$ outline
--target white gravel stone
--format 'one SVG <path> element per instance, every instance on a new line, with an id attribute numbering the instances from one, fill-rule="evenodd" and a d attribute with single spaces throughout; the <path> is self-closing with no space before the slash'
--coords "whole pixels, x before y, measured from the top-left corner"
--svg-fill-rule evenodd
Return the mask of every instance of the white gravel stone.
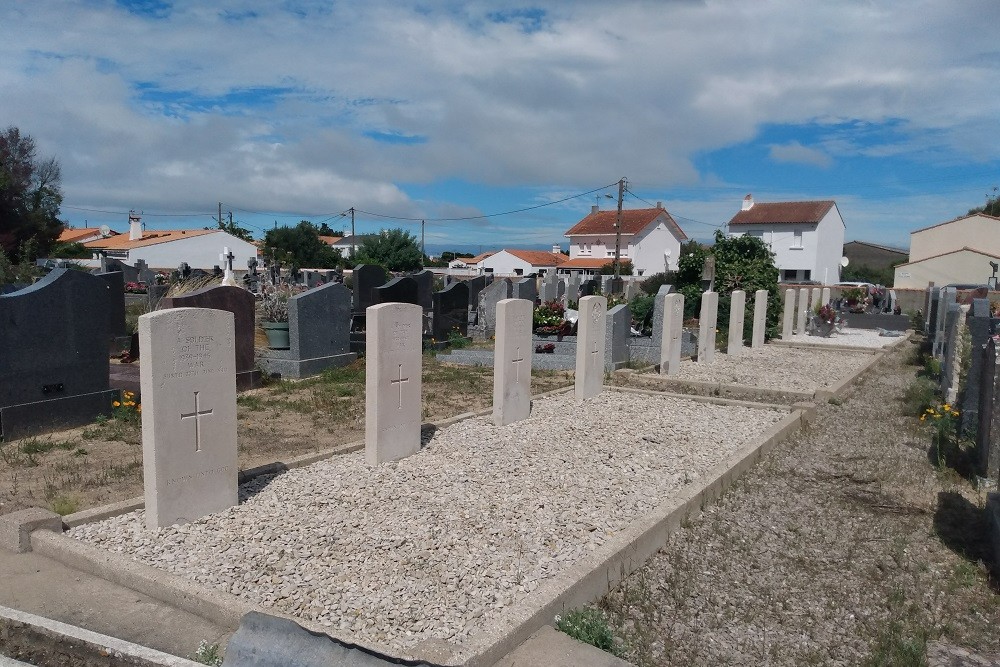
<path id="1" fill-rule="evenodd" d="M 830 337 L 816 336 L 805 334 L 792 335 L 791 342 L 804 343 L 819 345 L 832 345 L 865 348 L 883 348 L 898 342 L 901 337 L 885 336 L 880 335 L 879 330 L 860 329 L 845 327 L 842 331 L 832 333 Z"/>
<path id="2" fill-rule="evenodd" d="M 471 419 L 440 429 L 416 456 L 371 468 L 361 452 L 340 456 L 276 476 L 258 478 L 240 488 L 241 505 L 186 525 L 146 530 L 142 511 L 75 528 L 69 535 L 265 606 L 355 634 L 358 639 L 404 650 L 429 637 L 458 640 L 597 548 L 729 456 L 783 416 L 783 412 L 698 402 L 680 398 L 607 391 L 578 405 L 571 393 L 535 400 L 531 418 L 499 428 L 487 417 Z"/>

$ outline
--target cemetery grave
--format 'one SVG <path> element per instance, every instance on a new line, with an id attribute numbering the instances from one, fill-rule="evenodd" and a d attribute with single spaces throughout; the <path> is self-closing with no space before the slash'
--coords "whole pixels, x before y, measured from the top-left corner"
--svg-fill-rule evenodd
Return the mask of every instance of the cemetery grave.
<path id="1" fill-rule="evenodd" d="M 889 347 L 900 343 L 905 337 L 900 335 L 882 335 L 883 330 L 851 328 L 849 318 L 848 325 L 843 330 L 834 333 L 828 337 L 796 334 L 789 339 L 793 343 L 806 345 L 851 347 L 875 349 Z"/>
<path id="2" fill-rule="evenodd" d="M 530 418 L 498 428 L 490 416 L 472 418 L 438 429 L 419 452 L 399 461 L 371 467 L 361 451 L 329 459 L 271 478 L 261 477 L 241 487 L 242 505 L 183 525 L 145 532 L 142 510 L 73 529 L 71 535 L 248 601 L 278 610 L 355 641 L 406 652 L 430 637 L 475 643 L 478 632 L 558 575 L 613 540 L 633 522 L 692 485 L 702 484 L 705 475 L 788 414 L 782 411 L 712 403 L 671 396 L 607 390 L 581 404 L 571 391 L 535 400 Z"/>

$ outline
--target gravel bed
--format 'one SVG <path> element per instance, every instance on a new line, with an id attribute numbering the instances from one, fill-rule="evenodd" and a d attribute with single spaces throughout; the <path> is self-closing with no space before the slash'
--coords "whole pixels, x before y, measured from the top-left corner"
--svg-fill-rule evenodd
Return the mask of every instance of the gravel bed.
<path id="1" fill-rule="evenodd" d="M 912 346 L 893 351 L 839 401 L 819 403 L 815 423 L 781 444 L 745 475 L 706 513 L 669 537 L 666 546 L 601 604 L 628 645 L 627 659 L 638 665 L 768 665 L 775 667 L 810 665 L 918 665 L 926 639 L 938 639 L 986 653 L 1000 652 L 1000 605 L 983 564 L 989 553 L 980 493 L 952 470 L 938 471 L 931 463 L 931 430 L 903 411 L 902 397 L 919 369 L 902 363 Z"/>
<path id="2" fill-rule="evenodd" d="M 878 329 L 863 329 L 846 327 L 840 332 L 835 332 L 829 337 L 815 336 L 807 334 L 802 335 L 796 334 L 792 336 L 792 342 L 819 345 L 832 345 L 865 348 L 883 348 L 898 342 L 902 336 L 881 336 Z"/>
<path id="3" fill-rule="evenodd" d="M 744 348 L 742 355 L 732 356 L 717 352 L 713 361 L 707 364 L 683 360 L 676 375 L 669 377 L 680 380 L 692 380 L 789 391 L 804 391 L 811 392 L 834 384 L 853 373 L 872 358 L 871 353 L 855 353 L 829 350 L 807 349 L 775 345 L 765 345 L 758 348 Z"/>
<path id="4" fill-rule="evenodd" d="M 420 453 L 398 462 L 370 468 L 358 452 L 245 484 L 237 507 L 190 524 L 148 531 L 141 511 L 72 529 L 69 535 L 254 602 L 355 634 L 358 639 L 402 651 L 429 637 L 460 640 L 475 627 L 581 559 L 683 487 L 699 481 L 705 473 L 781 418 L 784 412 L 698 402 L 680 398 L 608 391 L 579 405 L 571 393 L 536 400 L 531 419 L 497 428 L 488 417 L 466 420 L 437 431 Z"/>

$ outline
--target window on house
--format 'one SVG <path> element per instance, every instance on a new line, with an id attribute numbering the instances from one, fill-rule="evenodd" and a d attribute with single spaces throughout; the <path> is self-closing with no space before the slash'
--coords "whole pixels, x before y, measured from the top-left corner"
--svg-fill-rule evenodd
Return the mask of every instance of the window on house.
<path id="1" fill-rule="evenodd" d="M 515 275 L 521 276 L 522 275 L 524 270 L 520 268 L 515 268 L 514 271 Z"/>
<path id="2" fill-rule="evenodd" d="M 801 230 L 793 231 L 793 236 L 791 248 L 803 248 L 803 235 Z"/>
<path id="3" fill-rule="evenodd" d="M 804 273 L 803 280 L 811 280 L 811 270 L 805 270 Z"/>
<path id="4" fill-rule="evenodd" d="M 797 270 L 789 270 L 787 269 L 782 271 L 782 280 L 789 281 L 796 280 L 798 272 Z"/>

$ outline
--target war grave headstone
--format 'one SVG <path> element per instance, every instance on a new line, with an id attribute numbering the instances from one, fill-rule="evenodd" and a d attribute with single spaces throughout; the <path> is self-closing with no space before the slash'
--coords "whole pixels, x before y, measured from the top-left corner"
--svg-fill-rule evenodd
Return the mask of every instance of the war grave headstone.
<path id="1" fill-rule="evenodd" d="M 386 284 L 373 288 L 372 292 L 375 304 L 388 303 L 404 303 L 418 305 L 418 285 L 416 280 L 411 276 L 401 276 L 390 279 Z"/>
<path id="2" fill-rule="evenodd" d="M 489 336 L 496 329 L 496 305 L 502 300 L 512 298 L 513 290 L 511 280 L 504 278 L 495 281 L 479 293 L 478 320 L 481 326 L 485 328 L 486 335 Z"/>
<path id="3" fill-rule="evenodd" d="M 216 309 L 179 307 L 139 316 L 139 329 L 142 399 L 143 468 L 146 524 L 151 529 L 193 521 L 204 515 L 221 511 L 238 503 L 237 417 L 236 410 L 236 334 L 233 313 Z"/>
<path id="4" fill-rule="evenodd" d="M 980 380 L 983 370 L 983 348 L 992 335 L 990 304 L 988 299 L 974 299 L 967 321 L 971 348 L 970 363 L 964 390 L 961 397 L 960 410 L 960 433 L 973 434 L 978 421 Z"/>
<path id="5" fill-rule="evenodd" d="M 714 359 L 715 355 L 718 306 L 718 292 L 703 292 L 702 297 L 701 308 L 699 320 L 698 363 L 711 363 Z"/>
<path id="6" fill-rule="evenodd" d="M 951 305 L 957 302 L 957 289 L 950 287 L 946 287 L 941 290 L 936 314 L 935 333 L 933 347 L 933 354 L 936 358 L 941 359 L 945 351 L 946 339 L 946 325 L 949 309 Z"/>
<path id="7" fill-rule="evenodd" d="M 532 275 L 512 282 L 512 298 L 527 300 L 534 304 L 537 298 L 537 282 L 535 276 Z"/>
<path id="8" fill-rule="evenodd" d="M 160 302 L 160 310 L 187 307 L 207 308 L 227 311 L 233 313 L 235 322 L 236 386 L 238 390 L 252 389 L 261 385 L 261 373 L 256 367 L 254 347 L 255 325 L 255 303 L 254 296 L 240 287 L 215 285 L 178 296 L 164 297 Z"/>
<path id="9" fill-rule="evenodd" d="M 608 295 L 612 293 L 612 283 L 614 276 L 612 275 L 600 275 L 601 288 L 603 295 Z"/>
<path id="10" fill-rule="evenodd" d="M 677 293 L 665 295 L 663 307 L 661 330 L 662 343 L 660 359 L 660 374 L 669 375 L 675 375 L 679 371 L 682 349 L 682 339 L 684 308 L 684 295 Z"/>
<path id="11" fill-rule="evenodd" d="M 805 335 L 806 331 L 806 325 L 809 314 L 809 292 L 808 288 L 800 288 L 798 291 L 797 312 L 796 333 L 799 335 Z"/>
<path id="12" fill-rule="evenodd" d="M 997 342 L 991 337 L 980 352 L 982 369 L 979 379 L 979 390 L 976 441 L 979 463 L 979 474 L 990 482 L 996 483 L 1000 474 L 1000 399 L 1000 387 L 997 386 L 1000 381 L 998 370 Z"/>
<path id="13" fill-rule="evenodd" d="M 416 273 L 412 274 L 411 278 L 417 283 L 417 299 L 416 303 L 421 306 L 424 311 L 429 311 L 433 308 L 432 296 L 434 284 L 434 273 L 427 268 Z"/>
<path id="14" fill-rule="evenodd" d="M 566 282 L 565 300 L 565 304 L 568 309 L 570 304 L 578 302 L 580 298 L 580 274 L 577 272 L 572 272 Z"/>
<path id="15" fill-rule="evenodd" d="M 365 456 L 368 463 L 374 465 L 407 457 L 419 451 L 421 434 L 422 310 L 418 304 L 385 303 L 369 307 L 366 316 L 366 395 Z"/>
<path id="16" fill-rule="evenodd" d="M 363 315 L 368 307 L 379 302 L 374 293 L 375 288 L 383 286 L 387 281 L 387 276 L 385 271 L 381 266 L 360 264 L 354 268 L 352 294 L 353 294 L 352 307 L 353 313 Z"/>
<path id="17" fill-rule="evenodd" d="M 625 367 L 629 360 L 629 348 L 628 343 L 631 332 L 631 313 L 627 304 L 619 304 L 608 310 L 606 321 L 605 370 L 610 372 Z"/>
<path id="18" fill-rule="evenodd" d="M 55 269 L 35 283 L 18 291 L 0 296 L 0 434 L 4 441 L 89 423 L 98 415 L 109 415 L 117 392 L 109 387 L 108 327 L 109 289 L 104 279 L 86 272 L 68 269 Z"/>
<path id="19" fill-rule="evenodd" d="M 517 298 L 498 301 L 495 318 L 497 323 L 494 363 L 493 415 L 496 425 L 501 426 L 525 419 L 530 416 L 531 398 L 532 332 L 533 302 Z"/>
<path id="20" fill-rule="evenodd" d="M 579 300 L 579 318 L 578 322 L 575 381 L 575 396 L 579 401 L 601 394 L 603 388 L 606 336 L 605 320 L 607 311 L 607 299 L 600 296 L 585 296 Z"/>
<path id="21" fill-rule="evenodd" d="M 468 335 L 468 309 L 469 291 L 468 284 L 464 282 L 452 282 L 443 291 L 432 293 L 432 312 L 433 316 L 432 329 L 434 339 L 438 341 L 447 340 L 452 331 L 457 328 L 460 335 L 464 337 Z"/>
<path id="22" fill-rule="evenodd" d="M 753 324 L 751 344 L 751 348 L 758 348 L 763 346 L 765 342 L 766 328 L 767 304 L 769 294 L 767 290 L 756 290 L 754 297 L 754 309 Z"/>
<path id="23" fill-rule="evenodd" d="M 289 350 L 268 349 L 259 357 L 258 362 L 270 374 L 282 377 L 299 379 L 314 376 L 328 368 L 347 365 L 355 360 L 357 355 L 349 351 L 352 295 L 349 289 L 341 283 L 329 283 L 288 298 L 289 328 Z"/>
<path id="24" fill-rule="evenodd" d="M 745 315 L 746 293 L 742 290 L 736 290 L 731 293 L 731 300 L 727 350 L 727 354 L 732 355 L 740 355 L 743 351 L 744 344 L 743 337 L 744 333 Z"/>
<path id="25" fill-rule="evenodd" d="M 781 336 L 783 340 L 790 340 L 793 334 L 795 322 L 796 290 L 792 289 L 786 289 L 783 294 L 784 296 L 783 306 L 782 329 Z"/>

